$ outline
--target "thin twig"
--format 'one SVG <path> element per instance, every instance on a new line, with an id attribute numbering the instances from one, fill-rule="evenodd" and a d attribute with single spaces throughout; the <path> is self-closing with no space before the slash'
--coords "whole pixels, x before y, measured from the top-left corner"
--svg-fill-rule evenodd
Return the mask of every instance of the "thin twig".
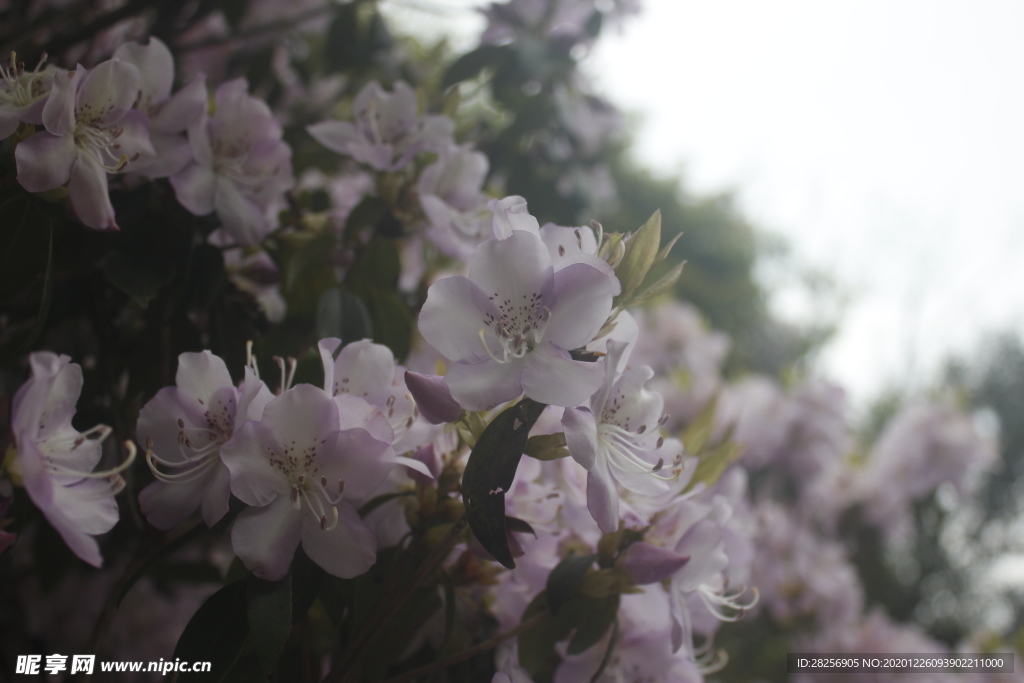
<path id="1" fill-rule="evenodd" d="M 421 677 L 442 671 L 446 668 L 494 648 L 501 643 L 522 634 L 547 620 L 550 614 L 546 611 L 540 613 L 511 629 L 477 645 L 434 663 L 420 667 L 386 680 L 384 683 L 406 683 Z"/>

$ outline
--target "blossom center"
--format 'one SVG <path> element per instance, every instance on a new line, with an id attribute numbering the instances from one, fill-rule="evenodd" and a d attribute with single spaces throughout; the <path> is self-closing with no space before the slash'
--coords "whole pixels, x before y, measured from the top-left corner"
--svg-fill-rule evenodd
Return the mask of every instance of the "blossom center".
<path id="1" fill-rule="evenodd" d="M 479 332 L 481 342 L 487 354 L 498 363 L 507 363 L 523 357 L 541 343 L 546 329 L 550 321 L 551 311 L 544 303 L 541 293 L 523 294 L 521 302 L 515 303 L 510 298 L 499 299 L 496 291 L 489 299 L 496 302 L 499 313 L 498 318 L 489 312 L 485 315 L 484 326 Z M 491 348 L 496 342 L 497 350 Z M 486 334 L 489 327 L 492 335 Z"/>

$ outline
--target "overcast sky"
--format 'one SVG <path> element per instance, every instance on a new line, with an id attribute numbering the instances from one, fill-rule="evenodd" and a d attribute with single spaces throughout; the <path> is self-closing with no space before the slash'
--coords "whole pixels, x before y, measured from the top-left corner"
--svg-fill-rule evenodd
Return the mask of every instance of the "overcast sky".
<path id="1" fill-rule="evenodd" d="M 888 385 L 921 384 L 934 375 L 945 356 L 974 349 L 985 331 L 1009 328 L 1024 331 L 1024 83 L 1024 3 L 1001 0 L 828 0 L 644 0 L 645 13 L 629 21 L 622 33 L 608 32 L 584 66 L 601 91 L 626 111 L 640 113 L 636 155 L 648 165 L 669 172 L 683 171 L 688 187 L 701 192 L 736 191 L 743 212 L 757 226 L 786 237 L 799 259 L 830 272 L 851 297 L 839 333 L 822 357 L 819 370 L 844 384 L 859 405 Z M 775 301 L 783 315 L 806 315 L 798 299 L 783 294 Z M 475 32 L 478 25 L 470 16 L 459 24 Z M 472 5 L 470 0 L 434 4 Z"/>

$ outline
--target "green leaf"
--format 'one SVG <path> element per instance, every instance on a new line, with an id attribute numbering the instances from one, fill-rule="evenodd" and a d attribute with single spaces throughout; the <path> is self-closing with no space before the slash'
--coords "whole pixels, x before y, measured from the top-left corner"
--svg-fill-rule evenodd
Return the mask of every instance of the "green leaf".
<path id="1" fill-rule="evenodd" d="M 511 487 L 519 462 L 526 447 L 529 431 L 546 406 L 525 397 L 518 403 L 499 414 L 485 429 L 473 448 L 463 476 L 462 491 L 469 524 L 475 536 L 489 553 L 504 566 L 510 569 L 516 567 L 508 545 L 505 515 L 505 492 Z"/>
<path id="2" fill-rule="evenodd" d="M 248 634 L 246 602 L 246 582 L 238 581 L 225 586 L 208 598 L 199 608 L 186 626 L 179 639 L 173 653 L 174 658 L 189 661 L 207 661 L 211 663 L 211 673 L 181 673 L 177 680 L 181 683 L 193 681 L 223 681 L 243 651 Z"/>
<path id="3" fill-rule="evenodd" d="M 366 196 L 349 214 L 345 223 L 343 234 L 346 241 L 350 241 L 361 231 L 366 228 L 375 228 L 384 216 L 388 209 L 387 205 L 380 197 Z"/>
<path id="4" fill-rule="evenodd" d="M 682 273 L 686 262 L 681 262 L 662 277 L 649 285 L 645 282 L 641 289 L 640 293 L 636 295 L 632 298 L 631 303 L 636 304 L 645 302 L 653 299 L 672 290 Z"/>
<path id="5" fill-rule="evenodd" d="M 706 447 L 714 428 L 718 398 L 716 394 L 702 409 L 696 418 L 688 424 L 680 437 L 688 454 L 700 456 Z"/>
<path id="6" fill-rule="evenodd" d="M 385 291 L 392 291 L 396 289 L 401 270 L 401 264 L 398 249 L 395 241 L 385 237 L 375 236 L 366 246 L 348 272 L 345 283 L 355 286 L 366 286 Z"/>
<path id="7" fill-rule="evenodd" d="M 514 55 L 507 46 L 485 45 L 463 55 L 454 62 L 446 72 L 442 82 L 442 88 L 447 88 L 457 83 L 475 78 L 480 72 L 489 67 L 496 67 L 508 63 L 514 59 Z"/>
<path id="8" fill-rule="evenodd" d="M 291 599 L 292 607 L 291 624 L 296 624 L 305 616 L 316 599 L 327 576 L 325 570 L 311 560 L 300 546 L 297 550 L 291 568 L 292 595 Z"/>
<path id="9" fill-rule="evenodd" d="M 246 579 L 246 588 L 248 600 L 247 620 L 250 638 L 263 671 L 268 674 L 274 671 L 282 648 L 292 628 L 292 578 L 290 574 L 277 581 L 266 581 L 251 575 Z"/>
<path id="10" fill-rule="evenodd" d="M 403 497 L 416 495 L 414 491 L 402 491 L 390 493 L 380 495 L 372 499 L 361 506 L 358 511 L 359 515 L 364 518 L 376 509 L 382 505 L 393 500 Z"/>
<path id="11" fill-rule="evenodd" d="M 316 315 L 316 327 L 319 338 L 335 337 L 347 342 L 373 337 L 373 326 L 369 311 L 361 298 L 350 291 L 336 287 L 332 287 L 323 291 L 317 304 Z"/>
<path id="12" fill-rule="evenodd" d="M 408 307 L 399 299 L 396 293 L 377 290 L 369 290 L 367 300 L 372 327 L 372 338 L 375 342 L 387 346 L 393 353 L 399 362 L 405 359 L 411 348 L 413 332 L 413 319 Z"/>
<path id="13" fill-rule="evenodd" d="M 555 648 L 556 643 L 568 636 L 568 631 L 562 619 L 549 619 L 519 635 L 518 640 L 519 663 L 527 672 L 535 683 L 548 683 L 552 680 L 554 672 L 561 660 Z M 524 622 L 547 610 L 547 595 L 542 591 L 529 603 L 520 621 Z"/>
<path id="14" fill-rule="evenodd" d="M 575 628 L 575 633 L 568 646 L 567 653 L 571 655 L 582 653 L 597 644 L 615 621 L 620 601 L 620 595 L 612 595 L 600 598 L 582 599 L 570 602 L 566 607 L 566 612 L 572 612 L 569 616 Z"/>
<path id="15" fill-rule="evenodd" d="M 591 683 L 597 683 L 600 679 L 610 662 L 619 638 L 620 630 L 618 618 L 613 621 L 612 627 L 613 629 L 607 648 L 600 664 L 597 670 L 591 679 Z"/>
<path id="16" fill-rule="evenodd" d="M 536 539 L 537 535 L 536 532 L 528 522 L 513 516 L 506 516 L 506 528 L 508 532 L 527 533 L 533 535 Z"/>
<path id="17" fill-rule="evenodd" d="M 153 252 L 143 253 L 138 250 L 113 252 L 104 264 L 103 270 L 108 280 L 116 287 L 129 296 L 141 307 L 146 307 L 151 300 L 156 297 L 160 290 L 174 278 L 175 270 L 173 262 Z"/>
<path id="18" fill-rule="evenodd" d="M 717 482 L 729 465 L 736 461 L 743 449 L 742 445 L 730 441 L 722 444 L 711 451 L 701 456 L 687 489 L 690 490 L 700 483 L 710 486 Z"/>
<path id="19" fill-rule="evenodd" d="M 525 454 L 533 458 L 544 461 L 548 461 L 563 458 L 569 456 L 569 452 L 567 448 L 564 433 L 549 435 L 537 435 L 529 437 L 525 450 Z"/>
<path id="20" fill-rule="evenodd" d="M 557 616 L 563 604 L 575 595 L 577 589 L 585 573 L 590 569 L 597 558 L 596 553 L 586 555 L 570 555 L 561 561 L 549 574 L 546 585 L 546 590 L 549 608 L 552 614 Z"/>
<path id="21" fill-rule="evenodd" d="M 621 262 L 616 270 L 616 274 L 622 286 L 622 297 L 628 300 L 643 282 L 652 266 L 659 251 L 661 238 L 661 211 L 656 211 L 648 220 L 626 243 L 625 253 Z"/>

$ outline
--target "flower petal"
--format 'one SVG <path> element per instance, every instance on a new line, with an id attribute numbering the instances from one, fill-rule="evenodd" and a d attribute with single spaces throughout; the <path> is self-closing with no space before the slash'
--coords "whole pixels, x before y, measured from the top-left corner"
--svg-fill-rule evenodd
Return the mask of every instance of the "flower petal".
<path id="1" fill-rule="evenodd" d="M 619 498 L 615 483 L 605 461 L 600 459 L 595 461 L 595 467 L 588 472 L 587 483 L 587 508 L 603 533 L 612 533 L 618 530 L 619 522 Z"/>
<path id="2" fill-rule="evenodd" d="M 179 355 L 175 380 L 178 388 L 186 400 L 191 399 L 200 406 L 209 406 L 215 393 L 224 387 L 232 387 L 233 383 L 229 372 L 223 360 L 208 350 L 196 353 L 188 352 Z"/>
<path id="3" fill-rule="evenodd" d="M 83 79 L 77 93 L 75 115 L 77 123 L 100 127 L 105 127 L 119 122 L 133 106 L 139 93 L 140 77 L 139 71 L 134 65 L 117 60 L 109 60 L 99 64 L 88 72 Z"/>
<path id="4" fill-rule="evenodd" d="M 638 542 L 630 545 L 622 560 L 622 568 L 627 572 L 637 585 L 645 585 L 661 581 L 672 576 L 688 563 L 690 558 L 674 552 L 669 549 L 643 542 Z"/>
<path id="5" fill-rule="evenodd" d="M 446 358 L 453 361 L 480 361 L 488 357 L 481 343 L 479 332 L 485 328 L 486 322 L 501 317 L 498 309 L 470 279 L 460 276 L 455 276 L 438 280 L 431 285 L 418 319 L 418 328 L 425 341 Z"/>
<path id="6" fill-rule="evenodd" d="M 159 110 L 153 117 L 151 123 L 152 129 L 167 133 L 179 133 L 202 121 L 208 105 L 208 94 L 204 76 L 200 75 L 160 106 Z"/>
<path id="7" fill-rule="evenodd" d="M 158 529 L 169 530 L 187 518 L 199 508 L 209 484 L 216 476 L 216 468 L 224 469 L 221 464 L 209 468 L 202 476 L 192 481 L 169 483 L 155 480 L 139 493 L 140 508 L 150 524 Z"/>
<path id="8" fill-rule="evenodd" d="M 595 417 L 589 409 L 582 407 L 568 408 L 563 412 L 562 423 L 567 447 L 572 458 L 587 470 L 593 469 L 597 455 L 597 430 Z"/>
<path id="9" fill-rule="evenodd" d="M 363 140 L 352 123 L 330 120 L 307 126 L 306 130 L 313 138 L 332 151 L 341 154 L 349 155 L 350 145 Z"/>
<path id="10" fill-rule="evenodd" d="M 504 240 L 512 236 L 514 231 L 521 230 L 540 236 L 540 231 L 539 223 L 536 218 L 529 214 L 526 200 L 520 196 L 513 195 L 500 199 L 492 199 L 487 203 L 493 214 L 492 227 L 495 239 Z"/>
<path id="11" fill-rule="evenodd" d="M 17 145 L 15 155 L 18 173 L 17 180 L 28 192 L 42 192 L 59 187 L 68 182 L 77 154 L 77 150 L 70 135 L 57 136 L 47 132 L 37 132 Z"/>
<path id="12" fill-rule="evenodd" d="M 488 298 L 492 297 L 496 306 L 515 307 L 529 305 L 533 297 L 545 294 L 546 288 L 550 286 L 553 271 L 547 249 L 538 236 L 526 231 L 516 230 L 506 239 L 485 241 L 477 247 L 469 263 L 469 278 Z"/>
<path id="13" fill-rule="evenodd" d="M 372 530 L 365 524 L 351 505 L 343 502 L 337 506 L 339 518 L 336 527 L 328 531 L 322 530 L 317 522 L 307 514 L 303 520 L 301 534 L 303 549 L 312 560 L 330 574 L 342 578 L 351 578 L 363 574 L 375 563 L 377 540 Z"/>
<path id="14" fill-rule="evenodd" d="M 618 280 L 585 263 L 574 263 L 554 273 L 553 303 L 551 307 L 551 319 L 545 331 L 544 339 L 569 350 L 584 346 L 594 338 L 604 325 L 611 311 L 613 297 L 621 291 Z"/>
<path id="15" fill-rule="evenodd" d="M 452 396 L 449 387 L 440 376 L 425 375 L 406 370 L 405 377 L 406 385 L 413 397 L 423 417 L 431 424 L 443 424 L 449 422 L 453 422 L 459 418 L 462 408 Z"/>
<path id="16" fill-rule="evenodd" d="M 284 475 L 273 468 L 267 454 L 267 450 L 276 446 L 272 438 L 266 435 L 258 422 L 249 421 L 226 443 L 220 449 L 221 459 L 230 472 L 230 480 L 231 492 L 248 505 L 264 506 L 279 498 L 287 499 L 290 488 Z M 265 445 L 264 440 L 272 442 Z"/>
<path id="17" fill-rule="evenodd" d="M 445 382 L 449 386 L 452 396 L 467 410 L 489 410 L 503 403 L 519 397 L 523 390 L 521 379 L 524 363 L 518 360 L 506 363 L 499 363 L 490 359 L 474 363 L 456 362 L 449 367 L 445 376 Z"/>
<path id="18" fill-rule="evenodd" d="M 152 107 L 163 102 L 170 96 L 174 79 L 174 61 L 171 52 L 163 42 L 154 37 L 150 37 L 147 44 L 132 42 L 121 45 L 114 54 L 114 59 L 133 65 L 138 69 L 140 78 L 139 89 L 139 103 L 142 110 L 148 114 Z"/>
<path id="19" fill-rule="evenodd" d="M 215 475 L 209 483 L 207 490 L 202 502 L 202 515 L 207 526 L 212 528 L 216 523 L 222 519 L 229 509 L 230 491 L 230 471 L 220 462 L 219 464 L 210 468 L 214 470 Z"/>
<path id="20" fill-rule="evenodd" d="M 250 508 L 242 512 L 234 523 L 231 534 L 232 549 L 248 569 L 259 578 L 274 581 L 284 577 L 288 572 L 295 551 L 299 543 L 303 522 L 303 512 L 295 509 L 287 497 L 281 497 L 267 506 Z"/>
<path id="21" fill-rule="evenodd" d="M 72 208 L 80 221 L 89 227 L 100 230 L 118 230 L 113 209 L 110 201 L 106 171 L 88 155 L 80 153 L 72 168 L 68 186 Z"/>
<path id="22" fill-rule="evenodd" d="M 214 197 L 214 206 L 225 230 L 241 245 L 249 245 L 258 244 L 272 229 L 261 207 L 250 197 L 243 195 L 236 183 L 229 179 L 217 176 Z"/>
<path id="23" fill-rule="evenodd" d="M 601 386 L 603 378 L 603 366 L 599 363 L 572 360 L 568 352 L 551 344 L 542 344 L 526 355 L 523 361 L 522 387 L 527 396 L 541 403 L 566 407 L 581 405 Z"/>
<path id="24" fill-rule="evenodd" d="M 75 71 L 68 71 L 58 70 L 53 79 L 51 91 L 42 112 L 43 124 L 49 133 L 59 136 L 70 136 L 75 128 L 75 105 L 79 84 L 88 71 L 79 64 Z"/>
<path id="25" fill-rule="evenodd" d="M 214 209 L 215 177 L 210 166 L 195 163 L 188 166 L 182 171 L 170 177 L 170 182 L 174 190 L 178 202 L 194 215 L 201 216 L 210 214 Z"/>

